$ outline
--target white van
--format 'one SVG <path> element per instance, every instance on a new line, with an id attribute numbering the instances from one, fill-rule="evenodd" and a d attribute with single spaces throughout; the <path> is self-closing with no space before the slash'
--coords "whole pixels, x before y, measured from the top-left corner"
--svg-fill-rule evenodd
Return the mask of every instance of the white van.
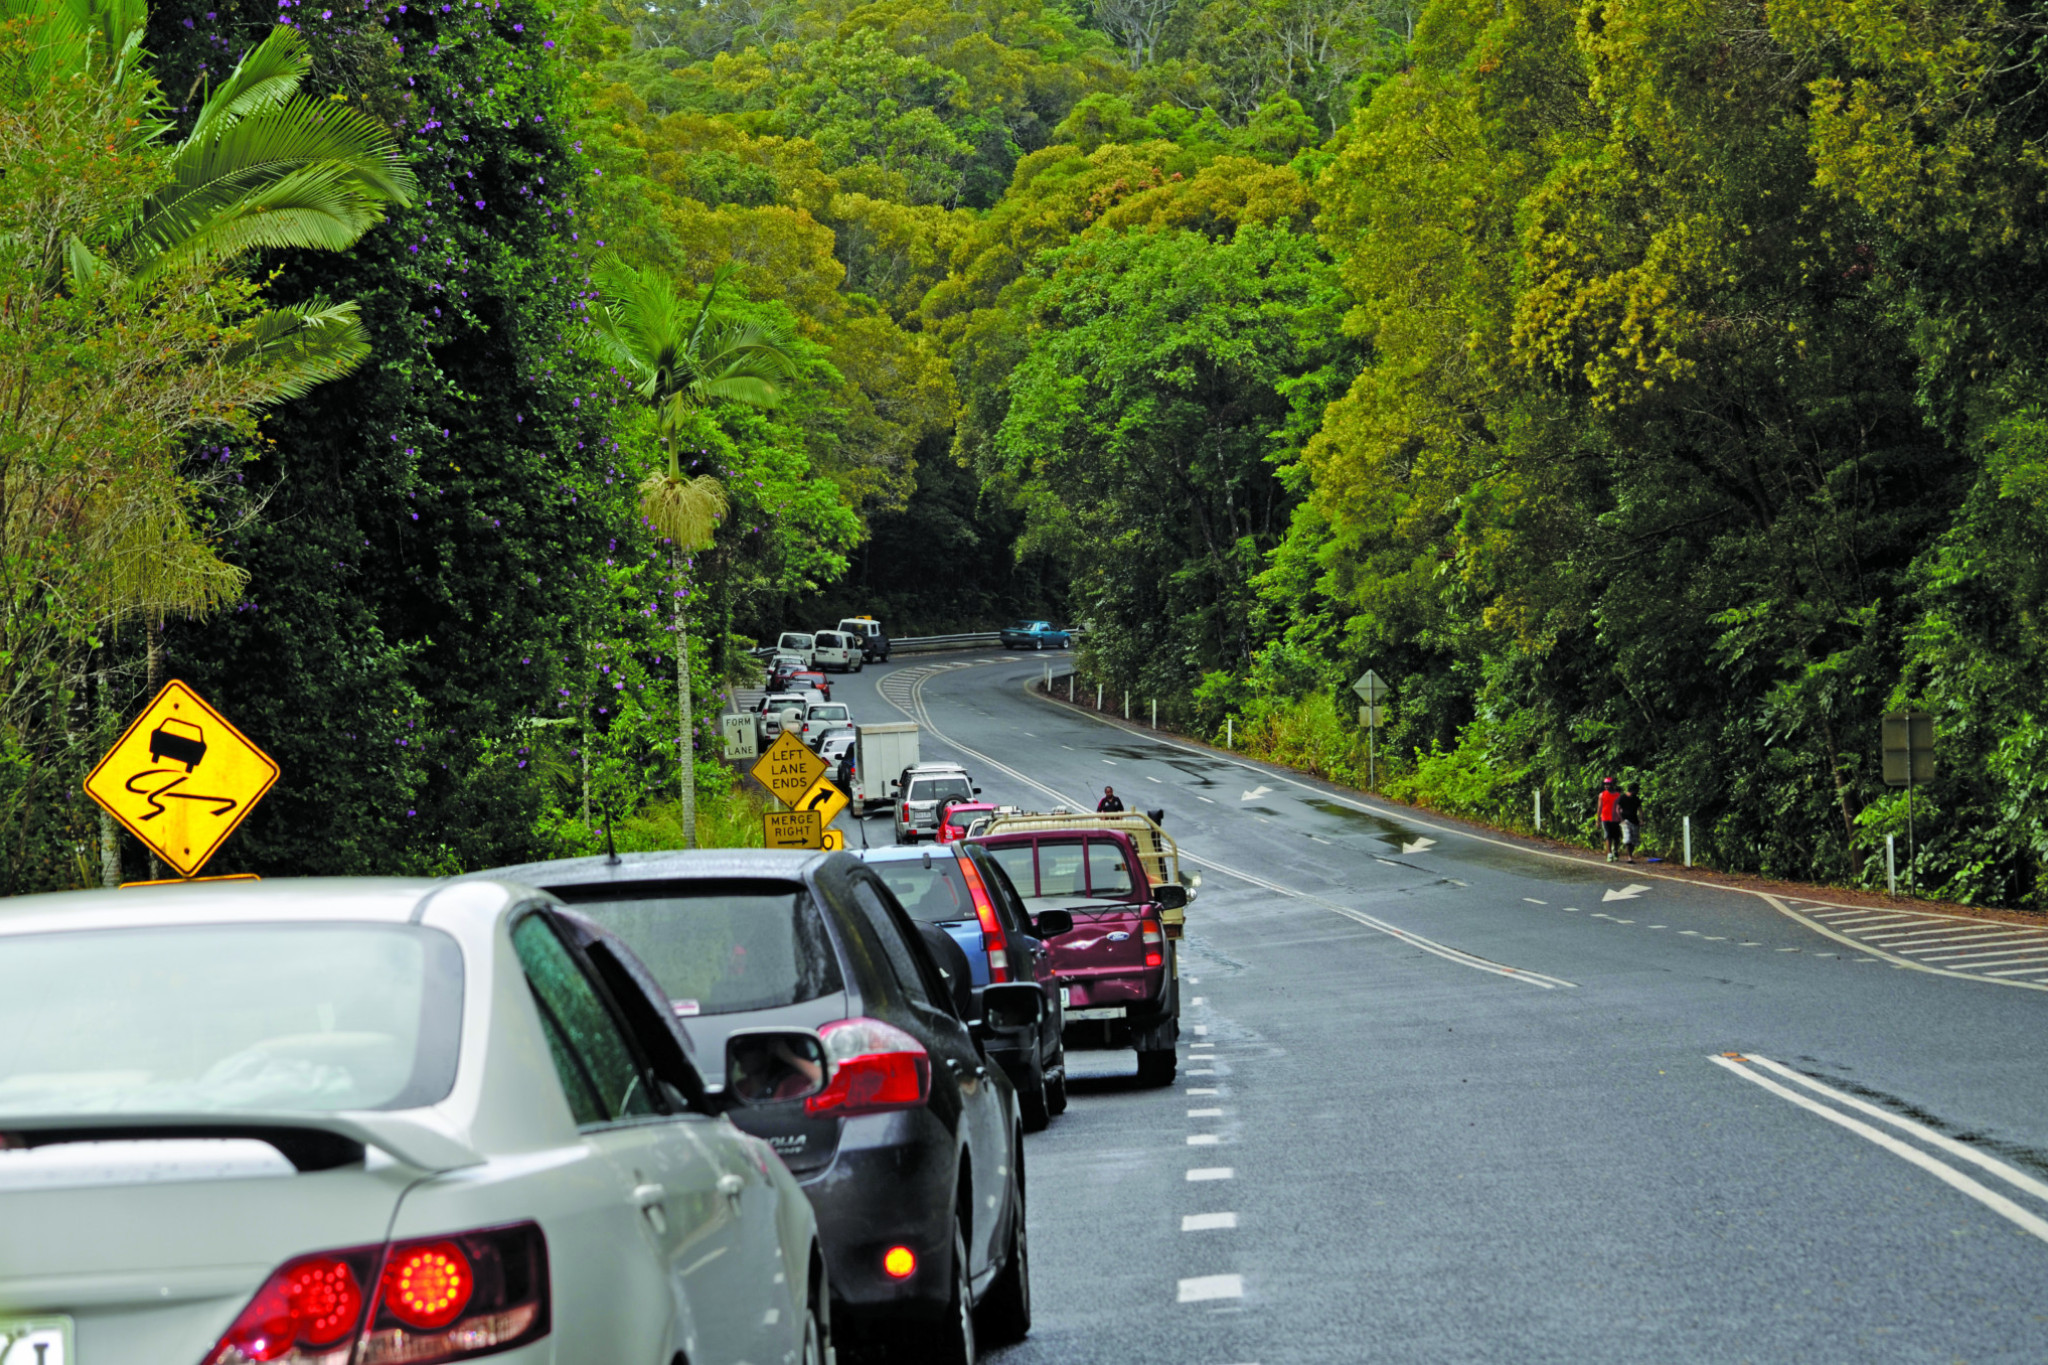
<path id="1" fill-rule="evenodd" d="M 814 635 L 815 644 L 813 653 L 814 667 L 821 670 L 834 670 L 842 672 L 859 672 L 864 666 L 864 655 L 860 641 L 852 635 L 834 630 L 821 630 Z"/>
<path id="2" fill-rule="evenodd" d="M 779 637 L 775 646 L 775 652 L 797 655 L 802 658 L 807 669 L 815 668 L 817 664 L 815 656 L 816 643 L 814 635 L 801 632 L 783 632 Z"/>

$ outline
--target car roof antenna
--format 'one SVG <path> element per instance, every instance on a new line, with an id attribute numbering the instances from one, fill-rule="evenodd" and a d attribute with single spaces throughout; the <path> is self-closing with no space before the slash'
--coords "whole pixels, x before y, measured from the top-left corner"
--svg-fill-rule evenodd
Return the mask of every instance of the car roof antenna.
<path id="1" fill-rule="evenodd" d="M 600 811 L 604 818 L 604 829 L 607 852 L 606 866 L 619 866 L 621 861 L 615 847 L 612 824 L 612 818 L 608 803 L 600 802 Z"/>

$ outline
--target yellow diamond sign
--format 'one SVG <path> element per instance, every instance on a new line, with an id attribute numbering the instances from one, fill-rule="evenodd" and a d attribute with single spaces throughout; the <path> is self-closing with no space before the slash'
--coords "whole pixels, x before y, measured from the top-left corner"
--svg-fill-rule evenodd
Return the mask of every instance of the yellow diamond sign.
<path id="1" fill-rule="evenodd" d="M 751 774 L 787 805 L 794 807 L 826 769 L 827 764 L 786 729 L 750 769 Z"/>
<path id="2" fill-rule="evenodd" d="M 849 799 L 840 788 L 827 779 L 819 777 L 794 804 L 797 810 L 817 811 L 821 820 L 827 826 L 850 805 Z"/>
<path id="3" fill-rule="evenodd" d="M 184 877 L 194 876 L 280 776 L 276 764 L 182 681 L 168 683 L 103 758 L 84 783 L 84 791 Z"/>

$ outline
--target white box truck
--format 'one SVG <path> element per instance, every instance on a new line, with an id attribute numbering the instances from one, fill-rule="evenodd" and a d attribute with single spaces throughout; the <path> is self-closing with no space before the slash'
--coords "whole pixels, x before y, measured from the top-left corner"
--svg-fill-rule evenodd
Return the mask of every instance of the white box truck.
<path id="1" fill-rule="evenodd" d="M 856 725 L 854 790 L 849 794 L 856 809 L 863 813 L 872 806 L 888 804 L 893 798 L 892 786 L 904 769 L 919 763 L 919 727 L 913 722 Z"/>

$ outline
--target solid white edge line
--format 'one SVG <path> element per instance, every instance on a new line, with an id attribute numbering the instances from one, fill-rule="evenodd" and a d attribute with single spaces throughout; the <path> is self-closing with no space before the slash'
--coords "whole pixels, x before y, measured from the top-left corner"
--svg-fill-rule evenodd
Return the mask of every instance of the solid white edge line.
<path id="1" fill-rule="evenodd" d="M 2010 1199 L 1905 1142 L 1794 1091 L 1723 1056 L 1710 1054 L 1707 1059 L 1749 1082 L 1845 1128 L 1930 1173 L 1959 1192 L 1983 1204 L 2043 1241 L 2048 1243 L 2048 1222 Z"/>
<path id="2" fill-rule="evenodd" d="M 1451 962 L 1549 990 L 1561 987 L 1577 989 L 1575 982 L 1490 962 L 1314 896 L 1279 885 L 1197 855 L 1183 853 L 1185 860 L 1280 894 L 1308 902 L 1344 916 Z M 969 755 L 1064 805 L 1079 807 L 1078 801 L 946 735 L 934 725 L 922 700 L 922 687 L 931 675 L 918 678 L 910 687 L 910 707 L 895 702 L 877 688 L 878 693 L 945 745 Z"/>
<path id="3" fill-rule="evenodd" d="M 2038 1198 L 2048 1201 L 2048 1184 L 1979 1150 L 1915 1121 L 1893 1113 L 1859 1098 L 1836 1090 L 1787 1066 L 1754 1053 L 1743 1053 L 1746 1058 L 1800 1085 L 1899 1128 L 1932 1145 L 1979 1166 Z"/>
<path id="4" fill-rule="evenodd" d="M 1953 979 L 2020 988 L 2048 991 L 2048 984 L 1996 978 L 1941 968 L 1900 956 L 1861 940 L 1847 936 L 1787 905 L 1783 899 L 1769 892 L 1751 892 L 1787 917 L 1838 943 L 1912 970 Z"/>

